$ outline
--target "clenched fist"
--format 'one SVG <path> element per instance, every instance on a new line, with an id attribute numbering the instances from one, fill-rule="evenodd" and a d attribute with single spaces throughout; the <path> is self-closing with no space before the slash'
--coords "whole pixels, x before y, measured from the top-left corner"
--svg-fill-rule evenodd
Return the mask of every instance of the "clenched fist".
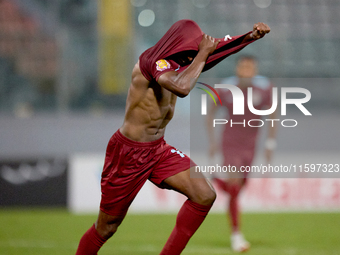
<path id="1" fill-rule="evenodd" d="M 202 37 L 202 39 L 199 45 L 199 51 L 204 50 L 205 50 L 210 54 L 212 54 L 216 48 L 220 40 L 216 40 L 216 39 L 206 34 L 205 33 Z"/>
<path id="2" fill-rule="evenodd" d="M 252 33 L 251 35 L 253 39 L 259 39 L 261 38 L 266 34 L 270 32 L 270 28 L 267 24 L 260 22 L 255 24 L 254 24 Z"/>

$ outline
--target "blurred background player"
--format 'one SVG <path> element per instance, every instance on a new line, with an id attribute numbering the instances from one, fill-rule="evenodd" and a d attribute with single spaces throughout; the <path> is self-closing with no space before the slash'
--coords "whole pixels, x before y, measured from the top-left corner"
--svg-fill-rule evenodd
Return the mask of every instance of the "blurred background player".
<path id="1" fill-rule="evenodd" d="M 255 151 L 259 128 L 247 125 L 248 121 L 252 119 L 259 119 L 262 117 L 251 113 L 246 105 L 244 115 L 232 115 L 233 100 L 231 92 L 225 88 L 218 91 L 222 101 L 222 105 L 226 107 L 228 112 L 226 119 L 231 119 L 235 123 L 242 123 L 245 121 L 246 124 L 224 125 L 224 130 L 222 136 L 222 143 L 221 145 L 216 142 L 214 128 L 211 124 L 218 109 L 214 104 L 209 108 L 209 112 L 207 116 L 207 127 L 210 144 L 209 153 L 210 158 L 214 157 L 216 153 L 222 151 L 224 166 L 236 166 L 237 170 L 242 166 L 251 166 L 253 161 Z M 258 63 L 255 57 L 248 55 L 244 55 L 237 60 L 236 71 L 236 76 L 229 77 L 220 82 L 223 84 L 229 84 L 237 86 L 242 90 L 245 97 L 245 105 L 247 101 L 247 88 L 251 87 L 253 91 L 253 105 L 255 109 L 269 109 L 272 104 L 272 85 L 268 78 L 258 75 Z M 240 231 L 239 206 L 239 193 L 246 183 L 247 173 L 231 173 L 225 178 L 215 178 L 215 182 L 219 188 L 229 195 L 228 207 L 231 229 L 231 245 L 233 250 L 237 252 L 247 251 L 251 246 L 245 239 Z M 268 130 L 267 139 L 265 145 L 265 158 L 268 164 L 271 161 L 273 152 L 276 146 L 276 126 L 272 127 L 270 123 Z M 275 119 L 276 113 L 274 111 L 267 119 Z"/>

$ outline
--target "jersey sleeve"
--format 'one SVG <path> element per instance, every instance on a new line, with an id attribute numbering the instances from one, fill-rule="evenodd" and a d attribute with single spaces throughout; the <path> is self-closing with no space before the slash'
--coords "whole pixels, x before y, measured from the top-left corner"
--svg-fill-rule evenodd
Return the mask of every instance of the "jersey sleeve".
<path id="1" fill-rule="evenodd" d="M 252 80 L 253 86 L 261 90 L 262 97 L 263 99 L 261 104 L 265 107 L 266 107 L 270 108 L 272 105 L 272 90 L 273 86 L 269 78 L 265 77 L 266 76 L 256 75 Z"/>
<path id="2" fill-rule="evenodd" d="M 247 33 L 242 35 L 234 36 L 230 37 L 232 36 L 227 35 L 223 38 L 215 38 L 220 41 L 215 50 L 208 58 L 206 62 L 206 64 L 203 70 L 203 71 L 207 71 L 208 70 L 229 56 L 238 52 L 251 43 L 255 41 L 254 39 L 244 42 L 243 41 L 246 36 L 252 32 L 250 31 Z"/>
<path id="3" fill-rule="evenodd" d="M 157 60 L 152 66 L 152 71 L 151 69 L 152 76 L 157 82 L 159 78 L 162 74 L 163 74 L 170 71 L 175 71 L 177 68 L 174 62 L 169 60 L 163 59 L 159 59 L 161 60 Z"/>

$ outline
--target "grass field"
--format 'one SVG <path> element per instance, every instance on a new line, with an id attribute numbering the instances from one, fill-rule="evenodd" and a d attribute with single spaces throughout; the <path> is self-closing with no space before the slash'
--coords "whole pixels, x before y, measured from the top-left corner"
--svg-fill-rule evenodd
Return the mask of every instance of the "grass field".
<path id="1" fill-rule="evenodd" d="M 253 246 L 247 254 L 266 255 L 322 255 L 329 254 L 336 255 L 340 254 L 340 213 L 263 213 L 259 214 L 243 214 L 243 232 Z M 34 255 L 74 254 L 80 237 L 91 225 L 96 220 L 96 215 L 73 215 L 62 209 L 38 209 L 34 210 L 2 209 L 0 213 L 0 255 L 8 255 L 17 254 Z M 116 235 L 104 245 L 99 254 L 140 255 L 147 255 L 158 254 L 171 231 L 175 221 L 175 215 L 128 215 Z M 210 214 L 191 240 L 182 254 L 202 255 L 227 254 L 232 254 L 229 245 L 229 232 L 224 214 Z"/>

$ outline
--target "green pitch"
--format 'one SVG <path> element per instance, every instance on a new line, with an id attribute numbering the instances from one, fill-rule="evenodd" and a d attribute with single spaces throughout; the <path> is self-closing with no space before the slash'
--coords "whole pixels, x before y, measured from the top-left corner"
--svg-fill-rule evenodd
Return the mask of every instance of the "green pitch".
<path id="1" fill-rule="evenodd" d="M 259 214 L 243 214 L 243 232 L 252 245 L 251 250 L 246 254 L 267 255 L 317 255 L 340 254 L 340 213 L 263 213 Z M 35 255 L 74 254 L 79 240 L 82 235 L 96 219 L 96 215 L 78 216 L 73 215 L 62 209 L 46 210 L 41 209 L 31 210 L 2 210 L 0 212 L 0 255 L 9 255 L 16 254 Z M 149 255 L 158 254 L 170 233 L 175 222 L 175 215 L 128 215 L 117 233 L 104 245 L 99 254 L 140 255 Z M 210 214 L 191 240 L 182 254 L 187 255 L 233 254 L 229 247 L 229 231 L 224 214 Z"/>

